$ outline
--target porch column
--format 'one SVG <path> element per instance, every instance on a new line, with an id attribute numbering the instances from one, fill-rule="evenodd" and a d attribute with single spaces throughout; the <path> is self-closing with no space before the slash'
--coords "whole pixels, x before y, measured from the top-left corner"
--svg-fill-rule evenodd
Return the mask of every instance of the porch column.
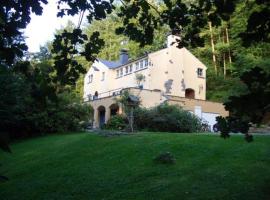
<path id="1" fill-rule="evenodd" d="M 94 115 L 93 128 L 99 128 L 99 118 L 98 120 L 99 113 L 98 115 L 99 112 L 97 108 L 95 109 L 94 110 Z"/>
<path id="2" fill-rule="evenodd" d="M 106 122 L 110 119 L 111 115 L 111 112 L 110 107 L 106 107 L 105 118 L 105 123 L 108 123 Z"/>
<path id="3" fill-rule="evenodd" d="M 123 114 L 123 105 L 122 104 L 118 104 L 119 108 L 118 114 Z"/>

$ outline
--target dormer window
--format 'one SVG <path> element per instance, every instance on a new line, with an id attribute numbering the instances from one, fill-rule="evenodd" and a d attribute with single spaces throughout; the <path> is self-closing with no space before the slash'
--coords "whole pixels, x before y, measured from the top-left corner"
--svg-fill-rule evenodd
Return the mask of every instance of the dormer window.
<path id="1" fill-rule="evenodd" d="M 93 79 L 93 74 L 92 74 L 88 76 L 88 84 L 91 83 L 92 83 Z"/>
<path id="2" fill-rule="evenodd" d="M 120 76 L 123 76 L 123 68 L 121 68 L 120 71 Z"/>
<path id="3" fill-rule="evenodd" d="M 136 62 L 136 70 L 140 69 L 139 68 L 139 62 Z"/>
<path id="4" fill-rule="evenodd" d="M 142 59 L 140 62 L 140 68 L 141 70 L 144 66 L 144 63 Z"/>
<path id="5" fill-rule="evenodd" d="M 149 66 L 148 65 L 148 59 L 146 59 L 144 60 L 145 64 L 145 67 Z"/>
<path id="6" fill-rule="evenodd" d="M 197 71 L 198 78 L 199 77 L 203 77 L 203 69 L 202 68 L 198 68 Z"/>

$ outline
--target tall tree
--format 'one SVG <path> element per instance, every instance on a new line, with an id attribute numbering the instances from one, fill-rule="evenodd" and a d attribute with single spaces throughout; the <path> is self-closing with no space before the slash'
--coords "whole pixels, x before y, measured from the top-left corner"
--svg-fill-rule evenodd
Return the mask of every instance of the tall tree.
<path id="1" fill-rule="evenodd" d="M 19 0 L 21 1 L 13 0 L 7 1 L 1 1 L 0 4 L 0 46 L 0 62 L 1 66 L 9 66 L 13 64 L 17 60 L 22 57 L 27 49 L 24 39 L 23 34 L 21 30 L 26 28 L 27 25 L 31 20 L 30 16 L 31 12 L 37 15 L 41 15 L 43 10 L 42 8 L 42 4 L 48 4 L 47 0 Z"/>
<path id="2" fill-rule="evenodd" d="M 247 88 L 247 89 L 244 93 L 232 96 L 231 95 L 226 103 L 225 101 L 225 108 L 230 111 L 231 115 L 238 118 L 255 123 L 256 124 L 260 124 L 265 116 L 265 114 L 270 112 L 270 74 L 259 67 L 255 67 L 248 71 L 243 73 L 240 78 Z"/>
<path id="3" fill-rule="evenodd" d="M 155 31 L 154 41 L 151 45 L 147 45 L 141 48 L 139 43 L 131 40 L 128 37 L 121 34 L 119 36 L 114 32 L 122 25 L 121 18 L 117 16 L 114 12 L 105 19 L 100 21 L 95 21 L 90 25 L 87 26 L 84 31 L 88 35 L 90 35 L 97 30 L 100 34 L 100 38 L 104 41 L 104 46 L 98 54 L 97 57 L 104 59 L 111 60 L 119 60 L 119 51 L 123 48 L 128 50 L 130 58 L 136 58 L 143 55 L 148 52 L 154 51 L 164 47 L 166 38 L 166 36 L 169 31 L 168 27 L 164 26 Z"/>

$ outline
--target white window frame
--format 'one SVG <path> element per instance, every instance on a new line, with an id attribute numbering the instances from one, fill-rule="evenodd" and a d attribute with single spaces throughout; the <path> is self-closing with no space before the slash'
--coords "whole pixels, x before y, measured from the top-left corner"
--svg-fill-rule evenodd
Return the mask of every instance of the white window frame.
<path id="1" fill-rule="evenodd" d="M 142 59 L 140 62 L 140 69 L 143 69 L 144 67 L 144 61 Z"/>
<path id="2" fill-rule="evenodd" d="M 197 68 L 197 73 L 198 77 L 203 77 L 203 69 L 201 68 Z"/>
<path id="3" fill-rule="evenodd" d="M 145 59 L 144 61 L 145 67 L 148 67 L 149 61 L 148 63 L 148 59 Z"/>
<path id="4" fill-rule="evenodd" d="M 139 62 L 137 62 L 135 63 L 136 67 L 136 68 L 134 69 L 139 70 Z"/>
<path id="5" fill-rule="evenodd" d="M 123 68 L 120 68 L 120 77 L 124 76 L 123 75 Z"/>

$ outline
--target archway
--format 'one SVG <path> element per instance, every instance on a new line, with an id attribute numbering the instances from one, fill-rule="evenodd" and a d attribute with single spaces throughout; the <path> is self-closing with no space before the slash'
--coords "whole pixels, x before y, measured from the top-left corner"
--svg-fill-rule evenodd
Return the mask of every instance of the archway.
<path id="1" fill-rule="evenodd" d="M 99 106 L 97 110 L 98 110 L 98 123 L 99 127 L 102 127 L 105 123 L 105 116 L 106 110 L 104 106 Z"/>
<path id="2" fill-rule="evenodd" d="M 189 88 L 185 90 L 185 96 L 186 98 L 195 99 L 195 91 L 193 89 Z"/>
<path id="3" fill-rule="evenodd" d="M 110 116 L 114 116 L 118 114 L 119 114 L 119 108 L 118 104 L 112 104 L 110 107 Z"/>

